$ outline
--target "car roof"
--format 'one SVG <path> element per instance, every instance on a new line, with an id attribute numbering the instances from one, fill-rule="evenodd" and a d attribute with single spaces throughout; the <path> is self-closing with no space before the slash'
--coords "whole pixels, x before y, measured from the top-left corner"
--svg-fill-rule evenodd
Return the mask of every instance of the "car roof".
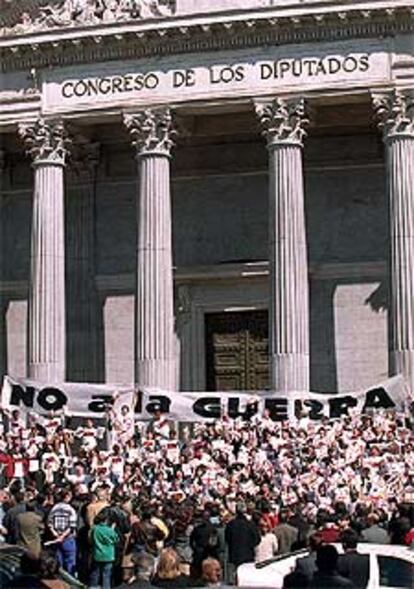
<path id="1" fill-rule="evenodd" d="M 387 556 L 397 558 L 401 558 L 409 562 L 414 563 L 414 550 L 411 550 L 408 546 L 397 545 L 377 544 L 360 542 L 357 547 L 357 551 L 362 554 L 375 554 L 379 556 Z M 254 565 L 256 569 L 261 569 L 267 567 L 268 565 L 283 561 L 285 559 L 295 557 L 299 558 L 309 554 L 309 549 L 302 549 L 293 552 L 281 554 L 267 560 L 261 562 Z M 335 543 L 331 545 L 336 547 L 341 554 L 343 549 L 341 544 Z"/>

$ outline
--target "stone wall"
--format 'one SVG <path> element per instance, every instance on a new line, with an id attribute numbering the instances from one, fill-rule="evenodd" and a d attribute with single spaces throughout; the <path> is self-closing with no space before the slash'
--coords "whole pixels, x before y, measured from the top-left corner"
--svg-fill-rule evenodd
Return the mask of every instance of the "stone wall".
<path id="1" fill-rule="evenodd" d="M 311 139 L 307 143 L 305 172 L 309 254 L 311 273 L 311 342 L 312 388 L 319 390 L 349 390 L 368 385 L 387 375 L 387 288 L 384 267 L 387 258 L 388 224 L 383 167 L 375 136 L 360 137 Z M 268 230 L 266 161 L 261 156 L 255 170 L 220 169 L 220 158 L 206 147 L 204 164 L 207 168 L 205 174 L 192 176 L 181 167 L 173 182 L 174 256 L 177 269 L 194 266 L 222 266 L 233 262 L 266 260 Z M 133 379 L 134 329 L 135 205 L 135 182 L 132 153 L 126 152 L 119 156 L 119 161 L 104 162 L 101 166 L 97 188 L 95 221 L 92 229 L 96 236 L 95 269 L 98 280 L 98 298 L 96 314 L 96 333 L 98 341 L 96 380 L 127 382 Z M 9 176 L 1 204 L 1 245 L 0 276 L 3 316 L 6 329 L 1 341 L 3 370 L 7 361 L 9 373 L 21 374 L 25 373 L 26 305 L 26 283 L 29 271 L 30 228 L 31 216 L 30 173 L 26 164 L 16 162 Z M 226 291 L 226 305 L 240 284 L 231 281 L 220 284 Z M 69 337 L 73 343 L 79 338 L 75 320 L 68 323 Z M 77 262 L 68 252 L 67 273 L 76 272 Z M 76 316 L 77 300 L 68 300 L 68 317 Z M 73 191 L 67 191 L 68 212 L 72 205 Z M 76 357 L 69 364 L 74 374 L 78 374 Z M 257 160 L 256 146 L 252 145 L 251 160 Z M 327 264 L 331 268 L 329 277 L 322 274 Z M 349 276 L 340 269 L 344 266 L 352 269 Z M 257 289 L 265 289 L 265 277 Z M 76 356 L 77 345 L 70 348 Z"/>

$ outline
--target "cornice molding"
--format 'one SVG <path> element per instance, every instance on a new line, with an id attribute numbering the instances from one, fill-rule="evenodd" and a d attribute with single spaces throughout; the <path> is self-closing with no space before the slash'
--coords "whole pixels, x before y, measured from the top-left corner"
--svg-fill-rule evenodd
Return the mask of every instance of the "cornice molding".
<path id="1" fill-rule="evenodd" d="M 286 44 L 310 42 L 338 41 L 353 38 L 381 37 L 414 30 L 414 6 L 405 6 L 367 10 L 355 9 L 298 15 L 294 16 L 267 9 L 256 11 L 247 17 L 246 12 L 234 15 L 218 15 L 202 18 L 179 18 L 157 19 L 141 23 L 114 24 L 105 26 L 63 30 L 11 37 L 0 38 L 0 56 L 3 72 L 34 67 L 69 65 L 78 63 L 126 59 L 173 54 L 254 47 L 269 44 Z"/>

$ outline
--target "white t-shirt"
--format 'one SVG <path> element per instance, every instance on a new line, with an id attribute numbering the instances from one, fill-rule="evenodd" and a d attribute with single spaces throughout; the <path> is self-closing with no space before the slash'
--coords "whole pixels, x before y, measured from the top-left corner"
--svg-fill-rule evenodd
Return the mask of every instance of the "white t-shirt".
<path id="1" fill-rule="evenodd" d="M 269 559 L 273 557 L 278 551 L 278 542 L 275 534 L 269 532 L 262 536 L 260 543 L 256 546 L 255 551 L 255 562 L 261 562 Z"/>

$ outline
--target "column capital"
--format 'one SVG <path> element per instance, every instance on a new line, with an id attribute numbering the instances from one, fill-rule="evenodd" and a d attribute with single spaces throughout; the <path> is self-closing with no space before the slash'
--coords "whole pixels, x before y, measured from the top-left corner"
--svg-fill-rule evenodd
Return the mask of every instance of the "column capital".
<path id="1" fill-rule="evenodd" d="M 405 90 L 395 89 L 391 91 L 382 93 L 373 93 L 372 98 L 374 107 L 375 115 L 378 121 L 378 126 L 382 131 L 384 141 L 401 138 L 414 138 L 414 90 L 409 89 Z"/>
<path id="2" fill-rule="evenodd" d="M 304 128 L 309 122 L 306 116 L 305 105 L 304 99 L 299 98 L 279 98 L 279 97 L 270 102 L 255 102 L 255 109 L 262 128 L 262 134 L 266 139 L 268 149 L 282 145 L 296 145 L 301 147 L 306 133 Z"/>
<path id="3" fill-rule="evenodd" d="M 149 155 L 159 155 L 169 157 L 173 146 L 173 138 L 175 134 L 173 127 L 171 110 L 167 107 L 146 109 L 135 113 L 124 114 L 124 124 L 132 139 L 132 145 L 136 148 L 137 157 L 141 157 Z"/>
<path id="4" fill-rule="evenodd" d="M 68 150 L 67 149 L 70 142 L 66 132 L 62 121 L 54 121 L 40 118 L 33 122 L 19 124 L 18 128 L 18 132 L 25 145 L 26 152 L 33 160 L 33 165 L 59 165 L 64 166 Z"/>

